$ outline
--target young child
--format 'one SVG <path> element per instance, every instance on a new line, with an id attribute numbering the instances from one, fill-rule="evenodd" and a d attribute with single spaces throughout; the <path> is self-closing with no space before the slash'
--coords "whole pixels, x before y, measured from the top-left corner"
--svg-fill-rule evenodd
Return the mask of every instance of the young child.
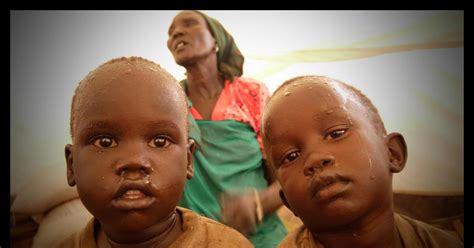
<path id="1" fill-rule="evenodd" d="M 183 193 L 185 179 L 193 178 L 192 154 L 194 147 L 194 140 L 188 139 L 187 126 L 187 104 L 184 92 L 175 79 L 167 72 L 155 63 L 139 57 L 113 59 L 98 67 L 80 82 L 73 98 L 71 110 L 71 128 L 72 144 L 66 145 L 67 177 L 70 186 L 76 185 L 81 201 L 94 217 L 83 230 L 63 242 L 61 247 L 253 247 L 247 239 L 235 230 L 183 208 L 176 207 Z"/>
<path id="2" fill-rule="evenodd" d="M 358 90 L 348 85 L 330 78 L 318 76 L 304 76 L 290 79 L 276 90 L 263 115 L 262 135 L 267 158 L 270 162 L 282 187 L 280 195 L 288 208 L 303 221 L 304 226 L 289 234 L 281 243 L 279 247 L 459 247 L 463 245 L 457 236 L 419 221 L 394 213 L 392 195 L 392 173 L 400 172 L 404 168 L 407 158 L 407 149 L 403 136 L 398 133 L 387 133 L 377 110 L 366 96 Z"/>

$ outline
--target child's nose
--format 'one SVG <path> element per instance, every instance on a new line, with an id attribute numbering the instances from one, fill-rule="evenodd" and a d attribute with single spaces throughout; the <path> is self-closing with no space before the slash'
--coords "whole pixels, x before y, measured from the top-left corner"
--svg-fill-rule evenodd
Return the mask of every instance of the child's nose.
<path id="1" fill-rule="evenodd" d="M 141 180 L 147 177 L 149 174 L 145 172 L 146 171 L 141 169 L 139 170 L 122 170 L 120 175 L 121 177 L 121 178 L 129 180 Z"/>
<path id="2" fill-rule="evenodd" d="M 150 161 L 141 154 L 134 153 L 136 154 L 129 154 L 126 158 L 119 160 L 115 166 L 115 173 L 123 177 L 131 177 L 128 179 L 140 179 L 152 173 L 153 172 L 153 168 Z"/>
<path id="3" fill-rule="evenodd" d="M 304 167 L 304 175 L 306 176 L 310 176 L 314 175 L 317 171 L 321 170 L 325 167 L 329 166 L 334 165 L 335 161 L 335 160 L 334 156 L 327 154 L 313 154 L 307 162 Z"/>

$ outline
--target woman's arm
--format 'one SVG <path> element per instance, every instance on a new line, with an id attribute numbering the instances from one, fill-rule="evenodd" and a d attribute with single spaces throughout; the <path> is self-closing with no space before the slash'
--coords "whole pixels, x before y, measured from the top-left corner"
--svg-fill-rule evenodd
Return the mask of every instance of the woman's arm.
<path id="1" fill-rule="evenodd" d="M 281 187 L 279 183 L 275 178 L 273 173 L 266 173 L 266 177 L 268 181 L 273 179 L 267 188 L 256 191 L 250 191 L 240 195 L 230 195 L 224 193 L 221 197 L 221 221 L 237 230 L 243 234 L 248 236 L 256 231 L 256 226 L 259 221 L 259 207 L 261 207 L 262 214 L 262 218 L 267 215 L 273 213 L 280 208 L 283 204 L 279 196 L 279 191 Z M 264 166 L 267 172 L 271 172 L 267 166 Z M 258 197 L 254 196 L 257 191 Z"/>
<path id="2" fill-rule="evenodd" d="M 281 187 L 278 181 L 274 181 L 273 183 L 269 185 L 269 187 L 263 190 L 259 191 L 259 199 L 260 199 L 264 215 L 267 215 L 272 213 L 279 209 L 283 204 L 283 203 L 279 196 L 279 191 Z"/>

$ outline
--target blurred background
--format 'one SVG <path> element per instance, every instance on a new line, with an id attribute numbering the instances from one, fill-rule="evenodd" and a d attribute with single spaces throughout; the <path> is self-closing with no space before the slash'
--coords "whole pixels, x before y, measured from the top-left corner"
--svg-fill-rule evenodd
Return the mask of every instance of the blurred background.
<path id="1" fill-rule="evenodd" d="M 408 164 L 401 173 L 394 175 L 394 191 L 399 192 L 422 192 L 430 194 L 463 194 L 464 182 L 464 11 L 203 11 L 219 20 L 232 35 L 245 57 L 244 76 L 256 78 L 266 83 L 271 91 L 284 81 L 294 76 L 307 74 L 326 75 L 353 85 L 363 91 L 378 108 L 389 132 L 396 131 L 404 134 L 408 147 Z M 168 27 L 177 11 L 10 11 L 10 18 L 10 143 L 10 170 L 11 194 L 18 193 L 31 175 L 38 175 L 45 166 L 55 166 L 64 171 L 64 186 L 66 184 L 64 145 L 70 143 L 69 126 L 69 111 L 74 90 L 80 80 L 96 67 L 112 58 L 123 56 L 141 56 L 159 63 L 179 80 L 184 79 L 184 69 L 176 65 L 166 45 Z"/>

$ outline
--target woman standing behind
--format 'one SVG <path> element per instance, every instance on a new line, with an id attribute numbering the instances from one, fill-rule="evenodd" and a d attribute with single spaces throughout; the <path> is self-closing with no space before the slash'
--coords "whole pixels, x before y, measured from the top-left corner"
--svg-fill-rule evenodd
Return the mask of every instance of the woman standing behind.
<path id="1" fill-rule="evenodd" d="M 190 111 L 189 121 L 190 125 L 190 136 L 197 142 L 197 148 L 193 156 L 195 175 L 186 185 L 181 205 L 233 227 L 248 237 L 256 247 L 276 247 L 286 234 L 286 229 L 275 212 L 282 204 L 278 194 L 280 186 L 266 169 L 260 131 L 260 115 L 270 96 L 266 86 L 255 80 L 241 78 L 244 59 L 231 36 L 217 20 L 197 11 L 182 11 L 175 16 L 169 28 L 167 45 L 177 64 L 185 68 L 187 78 L 181 82 L 186 92 Z"/>

